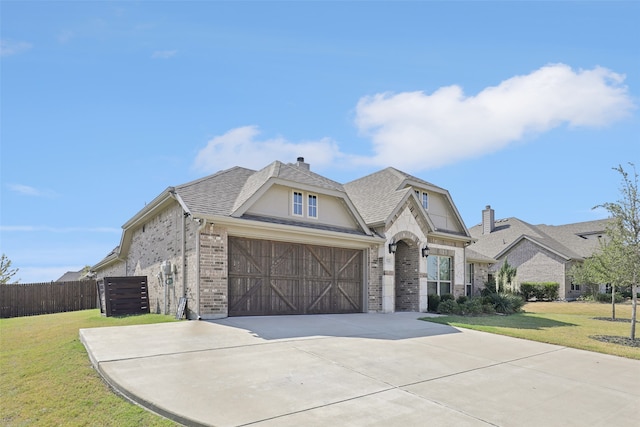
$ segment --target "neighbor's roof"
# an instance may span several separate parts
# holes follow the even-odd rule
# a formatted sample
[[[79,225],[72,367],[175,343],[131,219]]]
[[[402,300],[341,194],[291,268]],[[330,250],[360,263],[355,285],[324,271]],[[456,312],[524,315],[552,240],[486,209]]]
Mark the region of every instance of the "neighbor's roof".
[[[525,239],[558,255],[568,260],[580,260],[591,255],[597,248],[599,244],[597,239],[585,238],[591,235],[603,234],[608,220],[601,220],[570,224],[558,226],[540,225],[535,226],[514,217],[505,219],[496,220],[494,230],[488,234],[482,234],[482,224],[478,224],[469,230],[472,236],[477,240],[470,248],[477,253],[493,258],[499,258],[506,253],[519,242]]]

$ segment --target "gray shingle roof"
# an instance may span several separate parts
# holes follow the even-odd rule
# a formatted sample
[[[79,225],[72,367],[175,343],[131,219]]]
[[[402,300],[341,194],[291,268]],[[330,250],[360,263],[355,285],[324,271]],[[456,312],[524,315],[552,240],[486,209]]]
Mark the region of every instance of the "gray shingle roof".
[[[469,229],[471,236],[478,240],[468,248],[478,253],[492,258],[496,258],[512,245],[523,238],[527,239],[539,245],[547,248],[567,259],[580,259],[590,256],[598,246],[597,239],[586,239],[579,236],[604,231],[607,220],[594,221],[557,226],[540,225],[536,226],[530,224],[516,218],[508,218],[495,221],[494,231],[487,235],[482,235],[482,223]]]
[[[216,215],[227,216],[231,214],[233,210],[235,202],[248,179],[257,172],[252,170],[240,167],[234,167],[194,181],[181,185],[175,187],[176,193],[180,196],[187,206],[192,215]]]
[[[344,185],[346,192],[367,224],[372,225],[387,222],[407,192],[411,192],[412,188],[406,185],[414,185],[426,188],[436,189],[446,193],[444,189],[421,179],[391,167],[382,170],[350,182]]]

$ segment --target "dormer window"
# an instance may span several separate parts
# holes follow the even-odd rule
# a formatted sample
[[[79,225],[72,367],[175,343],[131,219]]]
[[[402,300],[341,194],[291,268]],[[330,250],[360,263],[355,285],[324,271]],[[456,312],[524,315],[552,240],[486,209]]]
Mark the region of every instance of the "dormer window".
[[[313,218],[317,218],[318,216],[317,196],[315,195],[309,194],[308,197],[308,217]]]
[[[294,191],[293,194],[293,201],[292,214],[295,216],[302,216],[303,214],[303,196],[302,192]]]
[[[419,191],[420,190],[415,190],[415,193],[421,204],[425,210],[428,210],[428,193]]]
[[[291,214],[294,216],[311,218],[314,219],[318,219],[318,196],[314,194],[309,193],[305,193],[301,191],[294,190],[292,193],[292,207]]]

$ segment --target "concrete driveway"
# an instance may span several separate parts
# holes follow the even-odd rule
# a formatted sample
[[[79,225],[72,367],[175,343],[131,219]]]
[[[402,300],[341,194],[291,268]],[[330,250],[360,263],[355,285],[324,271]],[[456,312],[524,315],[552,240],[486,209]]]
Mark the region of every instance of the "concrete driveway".
[[[534,426],[637,426],[640,418],[640,361],[456,328],[417,320],[424,313],[395,313],[231,318],[212,322],[198,321],[80,330],[80,336],[96,369],[118,391],[146,408],[186,425],[241,426]]]

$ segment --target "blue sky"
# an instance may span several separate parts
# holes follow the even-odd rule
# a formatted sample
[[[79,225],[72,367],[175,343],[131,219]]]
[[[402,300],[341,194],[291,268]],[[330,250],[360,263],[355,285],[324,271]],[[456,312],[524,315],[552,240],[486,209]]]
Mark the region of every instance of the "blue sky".
[[[303,155],[314,171],[343,183],[391,165],[449,190],[468,228],[481,221],[481,210],[489,203],[496,211],[496,218],[515,217],[534,224],[562,224],[604,218],[606,214],[591,207],[619,199],[620,176],[611,168],[633,162],[640,165],[640,57],[639,2],[428,2],[351,2],[51,1],[0,1],[1,190],[0,247],[18,269],[20,282],[53,281],[67,271],[95,264],[120,242],[122,224],[166,188],[236,165],[258,169],[277,159],[288,163]]]

